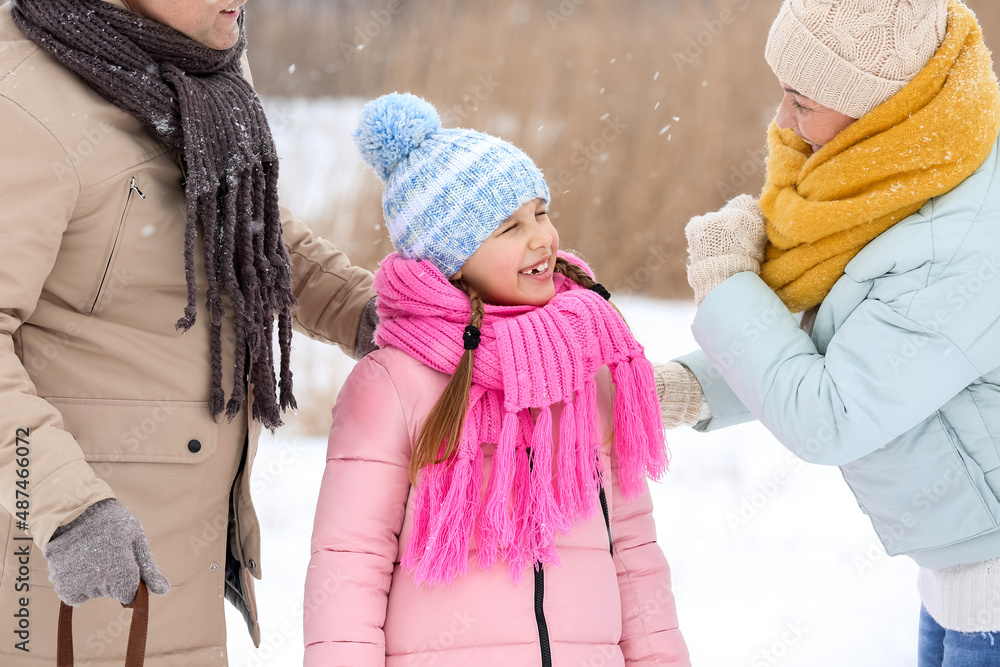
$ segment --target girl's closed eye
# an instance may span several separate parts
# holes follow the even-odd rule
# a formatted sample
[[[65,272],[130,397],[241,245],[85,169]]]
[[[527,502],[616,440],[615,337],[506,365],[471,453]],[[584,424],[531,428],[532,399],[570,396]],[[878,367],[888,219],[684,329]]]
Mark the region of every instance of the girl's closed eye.
[[[807,107],[806,107],[801,104],[794,98],[792,98],[793,104],[797,111],[805,112],[813,111]]]

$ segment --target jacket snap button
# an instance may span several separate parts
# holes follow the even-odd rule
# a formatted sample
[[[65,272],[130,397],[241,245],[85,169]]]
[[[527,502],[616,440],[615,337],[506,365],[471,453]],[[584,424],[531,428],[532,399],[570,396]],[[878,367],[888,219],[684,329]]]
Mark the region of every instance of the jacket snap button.
[[[201,449],[202,446],[199,440],[194,439],[188,442],[188,448],[191,453],[198,453]]]
[[[210,566],[210,570],[213,572],[215,572],[217,571],[219,567],[217,563],[212,563]]]
[[[254,560],[250,559],[247,564],[249,569],[252,571],[256,569],[256,564]]]

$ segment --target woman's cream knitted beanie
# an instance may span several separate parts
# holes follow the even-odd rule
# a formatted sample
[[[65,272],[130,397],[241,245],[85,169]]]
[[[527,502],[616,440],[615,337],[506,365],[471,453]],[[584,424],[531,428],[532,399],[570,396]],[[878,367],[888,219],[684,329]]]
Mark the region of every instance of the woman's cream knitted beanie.
[[[939,47],[946,33],[948,0],[785,0],[770,31],[764,57],[779,79],[805,96],[821,104],[854,118],[860,118],[893,96],[920,72]]]

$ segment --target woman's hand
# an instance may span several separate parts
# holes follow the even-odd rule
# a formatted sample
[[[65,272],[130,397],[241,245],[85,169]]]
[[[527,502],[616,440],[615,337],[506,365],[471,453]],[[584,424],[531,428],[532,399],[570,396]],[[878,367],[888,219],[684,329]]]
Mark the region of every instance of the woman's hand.
[[[653,364],[655,381],[661,407],[661,416],[665,430],[683,426],[695,426],[703,417],[703,392],[700,384],[693,372],[678,362],[670,362],[666,364]]]
[[[767,241],[766,222],[756,198],[743,194],[732,199],[719,211],[692,218],[685,229],[688,242],[689,261],[687,269],[689,283],[695,292],[695,301],[698,306],[714,288],[737,273],[749,271],[759,274]]]

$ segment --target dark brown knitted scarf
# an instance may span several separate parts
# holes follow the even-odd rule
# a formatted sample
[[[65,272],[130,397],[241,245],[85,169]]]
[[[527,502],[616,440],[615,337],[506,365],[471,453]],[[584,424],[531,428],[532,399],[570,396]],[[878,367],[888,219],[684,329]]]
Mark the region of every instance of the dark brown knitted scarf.
[[[295,405],[289,359],[294,299],[289,257],[282,240],[277,194],[278,161],[272,137],[259,97],[242,74],[241,57],[245,47],[245,32],[235,46],[225,51],[213,50],[164,25],[99,0],[15,0],[12,11],[16,24],[29,38],[86,81],[101,96],[141,121],[157,139],[181,155],[185,169],[187,209],[185,252],[188,304],[176,327],[186,331],[196,322],[197,296],[194,262],[196,236],[202,234],[208,287],[207,306],[211,321],[211,355],[212,385],[209,408],[214,418],[224,411],[232,421],[246,398],[248,356],[253,387],[253,417],[271,429],[281,426],[281,411]],[[222,293],[226,292],[234,312],[236,351],[233,393],[226,405],[222,382],[221,333],[225,311]],[[281,356],[280,387],[276,388],[271,332],[276,312]]]

